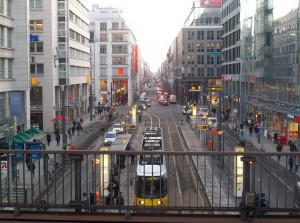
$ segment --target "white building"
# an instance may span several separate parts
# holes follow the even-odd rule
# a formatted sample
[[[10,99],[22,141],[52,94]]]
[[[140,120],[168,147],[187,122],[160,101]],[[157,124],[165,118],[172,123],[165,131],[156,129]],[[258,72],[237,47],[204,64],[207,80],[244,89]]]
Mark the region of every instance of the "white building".
[[[133,33],[126,24],[124,19],[118,9],[112,8],[111,7],[101,8],[97,5],[92,5],[92,11],[89,13],[91,22],[90,27],[90,40],[92,68],[93,77],[95,85],[95,91],[96,103],[109,103],[116,104],[121,102],[126,104],[127,98],[129,107],[133,102],[134,97],[139,94],[138,78],[141,74],[140,66],[141,58],[140,52],[137,43],[136,39]]]
[[[30,127],[29,104],[29,43],[28,39],[29,35],[28,26],[28,14],[29,10],[27,1],[21,0],[17,0],[13,1],[9,0],[1,0],[0,3],[0,139],[4,137],[4,130],[10,127],[16,127],[11,129],[12,134],[26,130]]]
[[[30,65],[31,87],[30,97],[31,103],[30,113],[31,115],[31,125],[35,125],[46,131],[53,131],[55,126],[61,127],[60,121],[54,121],[55,118],[61,115],[62,101],[62,88],[65,94],[66,115],[73,120],[77,120],[84,113],[86,113],[88,105],[88,93],[90,77],[89,74],[90,65],[89,56],[90,51],[89,44],[89,31],[88,4],[86,0],[47,1],[39,0],[30,0],[30,19],[29,23],[30,31]]]

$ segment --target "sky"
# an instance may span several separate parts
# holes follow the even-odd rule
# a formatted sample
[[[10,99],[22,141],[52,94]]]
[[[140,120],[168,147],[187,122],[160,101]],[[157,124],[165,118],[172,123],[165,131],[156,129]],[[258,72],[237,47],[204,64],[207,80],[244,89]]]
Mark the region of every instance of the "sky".
[[[136,38],[143,58],[148,64],[152,72],[156,72],[166,58],[167,51],[172,42],[176,37],[180,30],[183,26],[184,22],[190,13],[194,0],[88,0],[90,4],[97,4],[101,7],[111,6],[120,10],[122,10],[122,15],[130,29],[131,29]]]

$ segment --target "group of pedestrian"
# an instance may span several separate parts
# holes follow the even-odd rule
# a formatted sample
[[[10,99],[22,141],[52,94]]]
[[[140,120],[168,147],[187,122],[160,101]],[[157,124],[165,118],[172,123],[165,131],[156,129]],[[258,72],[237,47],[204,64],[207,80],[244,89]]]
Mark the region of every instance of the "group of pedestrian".
[[[107,190],[109,191],[109,194],[106,199],[106,205],[124,205],[124,199],[120,191],[120,185],[117,175],[110,180]]]
[[[296,173],[299,167],[300,161],[300,155],[296,156],[291,156],[293,155],[289,156],[288,161],[291,173],[293,170],[293,168]]]
[[[83,132],[83,120],[82,118],[77,122],[74,120],[72,124],[73,124],[73,125],[70,130],[68,129],[69,138],[70,138],[70,134],[74,135],[76,130],[77,132],[78,137],[80,134],[80,132]]]

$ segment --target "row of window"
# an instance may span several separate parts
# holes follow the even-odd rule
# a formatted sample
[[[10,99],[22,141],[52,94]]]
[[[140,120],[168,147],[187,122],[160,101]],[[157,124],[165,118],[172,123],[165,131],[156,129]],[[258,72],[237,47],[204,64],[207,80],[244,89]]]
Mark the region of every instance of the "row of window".
[[[4,1],[6,0],[0,0],[0,14],[2,14],[10,17],[11,15],[11,2],[10,0],[6,1],[6,12],[4,9]]]
[[[208,31],[189,31],[187,32],[187,36],[188,40],[195,40],[195,32],[197,33],[197,40],[222,40],[222,30],[206,30]]]
[[[128,68],[112,68],[112,76],[127,76],[128,78],[128,72],[129,72]],[[108,73],[107,71],[108,71],[107,67],[100,67],[100,77],[107,77]],[[121,69],[121,73],[120,71]]]
[[[203,67],[199,67],[196,69],[192,67],[191,68],[183,69],[183,71],[182,75],[186,77],[208,77],[221,76],[223,72],[223,71],[222,67],[209,67],[205,68]]]
[[[89,74],[89,70],[91,69],[88,68],[76,66],[70,66],[70,75],[74,75],[78,76],[87,75]]]
[[[89,12],[87,8],[78,0],[69,0],[69,2],[73,4],[77,9],[85,15],[88,15]]]
[[[240,0],[233,0],[230,4],[222,9],[222,18],[224,18],[237,8],[240,6]],[[223,3],[224,5],[224,2]]]
[[[106,31],[108,30],[107,23],[100,23],[100,31]],[[112,30],[119,30],[119,23],[117,22],[112,22]],[[125,28],[125,24],[123,22],[122,25],[122,29]]]
[[[2,47],[6,47],[11,48],[11,41],[12,29],[9,28],[4,26],[0,25],[0,46]],[[5,31],[6,29],[6,33]]]
[[[128,52],[128,46],[126,45],[112,45],[112,53],[115,54],[127,54]],[[100,54],[107,54],[107,45],[100,45]]]
[[[30,0],[29,3],[30,9],[42,9],[43,7],[43,0]]]
[[[80,50],[74,48],[70,48],[70,57],[82,60],[89,60],[90,56],[91,55]]]
[[[87,31],[89,31],[89,24],[86,23],[86,22],[76,15],[71,11],[69,12],[70,20],[72,21],[84,30]]]
[[[10,59],[4,58],[0,58],[0,79],[3,79],[12,78],[12,60]]]
[[[224,35],[225,34],[228,32],[229,32],[234,29],[240,24],[240,13],[237,13],[236,15],[223,24]]]
[[[222,42],[216,42],[218,43],[210,42],[205,43],[207,44],[203,43],[188,43],[188,52],[196,52],[222,52],[222,48],[223,46]]]
[[[226,48],[237,44],[238,41],[240,41],[240,30],[236,30],[236,31],[231,33],[231,34],[228,35],[223,38],[224,48]]]
[[[80,34],[75,31],[70,29],[70,39],[71,39],[80,43],[84,45],[89,46],[89,40],[84,36]],[[64,42],[66,41],[61,41]]]

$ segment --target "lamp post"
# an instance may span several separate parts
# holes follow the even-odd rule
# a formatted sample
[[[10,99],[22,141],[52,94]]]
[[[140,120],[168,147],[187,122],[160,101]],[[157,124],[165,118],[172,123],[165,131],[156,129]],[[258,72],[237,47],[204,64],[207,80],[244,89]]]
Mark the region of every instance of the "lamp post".
[[[13,166],[11,154],[9,152],[8,157],[9,155],[8,164],[8,172],[7,176],[8,180],[8,203],[11,203],[12,201],[12,190],[13,174]],[[4,132],[5,137],[7,140],[9,148],[9,151],[11,151],[12,147],[11,149],[12,141],[12,137],[15,133],[15,131],[14,127],[9,127],[9,129],[5,129]]]
[[[218,131],[219,138],[220,137],[222,137],[222,147],[221,146],[220,144],[219,146],[219,152],[221,148],[222,148],[222,153],[223,151],[224,153],[224,136],[225,132],[221,130],[222,131]],[[221,167],[223,170],[224,166],[224,156],[222,156],[221,159]]]
[[[96,191],[96,165],[100,164],[102,162],[98,159],[93,159],[91,160],[92,166],[92,192],[95,193]]]

